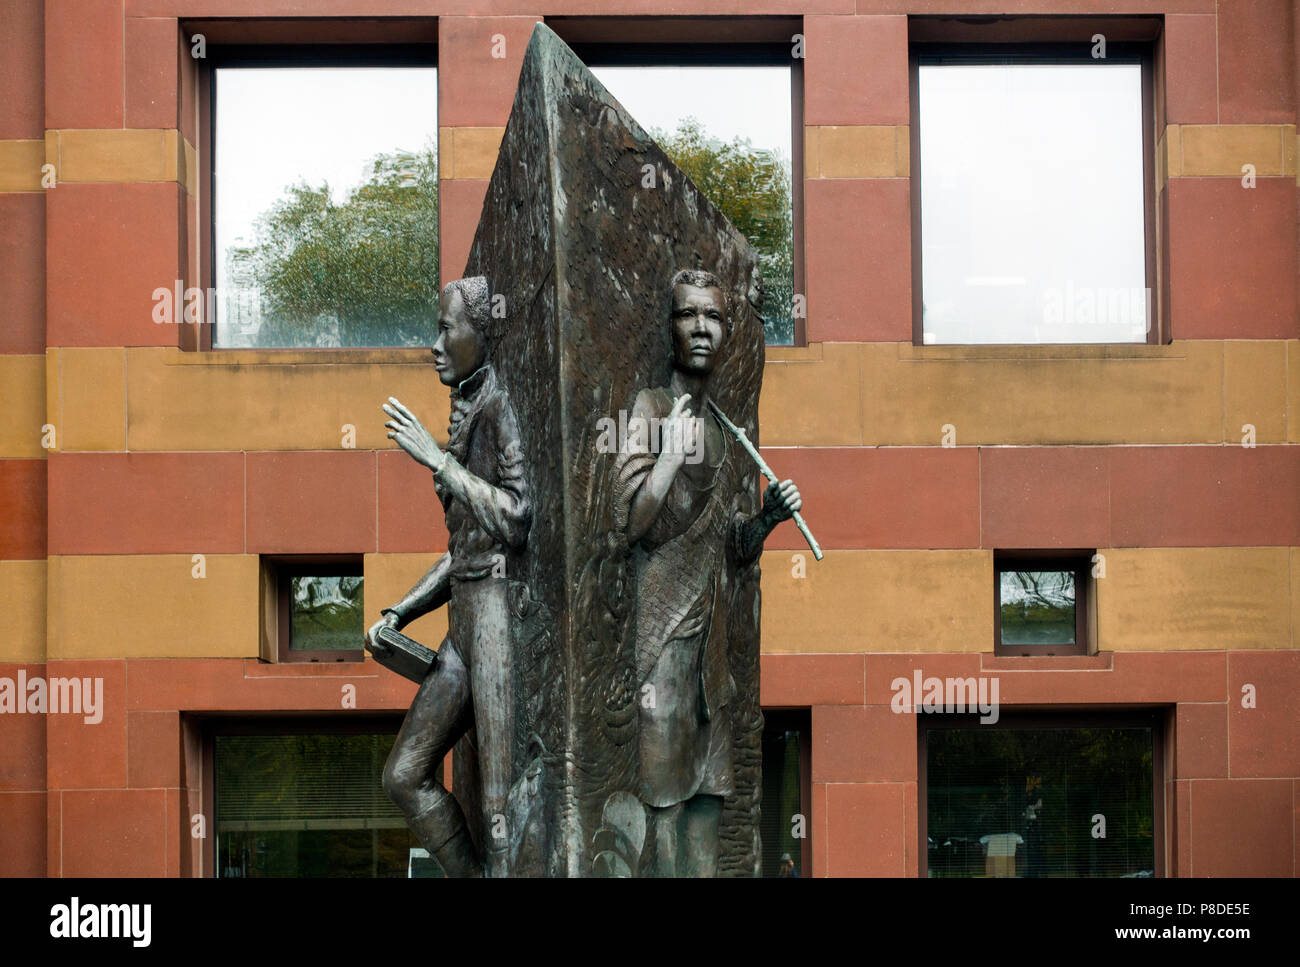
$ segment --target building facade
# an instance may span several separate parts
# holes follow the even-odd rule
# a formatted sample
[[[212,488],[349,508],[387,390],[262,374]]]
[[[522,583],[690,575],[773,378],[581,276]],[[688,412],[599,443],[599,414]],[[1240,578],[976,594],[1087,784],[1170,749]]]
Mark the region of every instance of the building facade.
[[[379,402],[397,395],[442,435],[449,398],[419,346],[233,346],[213,325],[217,271],[244,271],[219,245],[220,102],[213,99],[215,71],[337,55],[436,65],[438,263],[444,283],[463,269],[532,26],[542,19],[576,48],[634,48],[689,66],[691,44],[726,63],[789,47],[793,345],[769,345],[760,416],[762,451],[779,476],[795,478],[826,559],[815,563],[792,523],[776,531],[762,558],[762,703],[768,712],[765,873],[788,851],[802,876],[1295,876],[1300,863],[1300,345],[1296,151],[1300,18],[1287,0],[1027,0],[981,7],[954,0],[754,0],[748,4],[492,0],[10,0],[0,12],[0,399],[0,872],[14,876],[195,876],[356,871],[407,876],[419,860],[377,786],[378,766],[415,688],[355,653],[296,655],[297,615],[360,610],[368,627],[447,547],[426,474],[386,439]],[[921,167],[944,149],[928,136],[926,70],[955,64],[1065,66],[1131,63],[1133,229],[1089,227],[1081,252],[1132,247],[1146,299],[1136,338],[1094,338],[1060,322],[1099,311],[1068,279],[1058,314],[1026,336],[978,340],[937,330],[947,310],[929,296],[940,258],[922,241]],[[967,295],[1019,287],[1014,271],[982,272],[975,254],[1018,199],[1117,194],[1088,176],[1052,181],[1049,115],[987,119],[989,137],[1022,128],[1002,180],[980,176],[994,209],[958,206]],[[1064,246],[1076,227],[1058,222],[1022,249]],[[1080,152],[1106,135],[1100,123],[1051,149]],[[438,642],[446,619],[435,613],[408,632]],[[432,513],[412,522],[404,502],[427,490]],[[288,112],[270,119],[293,141],[297,120]],[[1016,636],[1040,618],[1054,629]]]

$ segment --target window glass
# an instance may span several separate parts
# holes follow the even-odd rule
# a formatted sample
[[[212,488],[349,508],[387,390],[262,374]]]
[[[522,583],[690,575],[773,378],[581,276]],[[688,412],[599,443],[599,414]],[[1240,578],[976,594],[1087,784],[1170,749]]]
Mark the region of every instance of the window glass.
[[[1005,645],[1072,644],[1076,637],[1076,593],[1074,572],[1063,570],[1039,571],[1008,570],[1000,572],[1000,611],[1001,643]]]
[[[289,578],[290,636],[290,650],[356,650],[364,633],[363,577],[359,576],[316,576],[300,575]]]
[[[433,67],[219,67],[215,72],[214,227],[216,318],[212,344],[217,347],[413,346],[431,344],[438,292],[437,73]]]
[[[216,875],[220,877],[394,877],[443,875],[435,862],[419,846],[399,811],[383,792],[381,774],[396,734],[284,734],[280,735],[218,735],[214,737],[214,792],[216,823]]]
[[[671,159],[749,240],[759,256],[765,287],[763,310],[765,337],[769,344],[788,345],[794,343],[793,304],[792,127],[790,67],[784,66],[595,66],[591,72],[664,149]]]
[[[810,871],[803,869],[802,846],[811,832],[807,810],[803,801],[804,775],[810,764],[801,757],[801,745],[809,739],[808,713],[768,712],[765,716],[765,726],[762,742],[762,793],[760,817],[761,871],[764,877],[807,876]]]
[[[930,877],[1148,877],[1154,875],[1153,737],[1151,728],[986,728],[929,729],[926,734],[927,864]]]
[[[923,326],[924,343],[1060,343],[1145,342],[1152,306],[1146,283],[1142,69],[1137,63],[924,63],[919,65],[919,101]]]

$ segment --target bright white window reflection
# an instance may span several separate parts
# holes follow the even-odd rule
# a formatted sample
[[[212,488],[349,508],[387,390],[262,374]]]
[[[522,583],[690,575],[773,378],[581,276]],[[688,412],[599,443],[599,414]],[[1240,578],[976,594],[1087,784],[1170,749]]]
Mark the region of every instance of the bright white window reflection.
[[[658,136],[667,153],[750,241],[759,254],[765,285],[764,315],[766,340],[770,344],[793,344],[793,265],[791,76],[789,66],[596,66],[591,71],[644,129]]]
[[[257,68],[233,67],[216,70],[215,167],[215,230],[216,324],[213,344],[222,347],[277,346],[420,345],[432,340],[433,318],[424,318],[428,305],[436,306],[438,236],[436,162],[437,128],[437,69],[430,67]]]
[[[924,343],[1088,343],[1145,341],[1152,305],[1146,282],[1141,67],[1136,64],[921,65],[919,69],[923,330]]]

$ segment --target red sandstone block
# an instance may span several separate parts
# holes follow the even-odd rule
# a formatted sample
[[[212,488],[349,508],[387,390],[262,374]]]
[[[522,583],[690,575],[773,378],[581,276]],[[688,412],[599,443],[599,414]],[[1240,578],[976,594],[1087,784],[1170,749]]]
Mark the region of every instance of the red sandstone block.
[[[177,787],[181,786],[181,742],[179,713],[174,711],[127,711],[128,750],[128,780],[131,788]]]
[[[1229,774],[1234,778],[1252,777],[1265,778],[1281,777],[1300,778],[1300,717],[1297,713],[1297,696],[1300,692],[1300,650],[1275,651],[1228,652],[1228,687],[1227,722]],[[1247,685],[1252,686],[1253,708],[1243,707]]]
[[[874,653],[866,655],[866,704],[873,706],[889,706],[898,694],[904,694],[901,688],[896,690],[893,683],[899,678],[906,679],[911,690],[915,672],[920,669],[922,677],[968,677],[981,675],[979,654],[933,654]]]
[[[443,283],[462,277],[486,195],[488,180],[445,180],[440,182],[439,214],[441,245],[440,268]]]
[[[44,460],[5,459],[0,461],[0,524],[0,560],[43,559],[47,553],[47,466]],[[39,432],[39,427],[32,427],[32,433]]]
[[[0,90],[6,94],[0,101],[0,139],[39,139],[44,137],[44,5],[42,0],[8,0],[0,9],[0,35],[6,39],[4,57],[0,59]]]
[[[183,269],[179,232],[183,220],[182,189],[173,182],[117,184],[62,184],[47,193],[47,338],[50,346],[126,346],[177,345],[180,325],[154,323],[155,289],[173,289]]]
[[[1180,178],[1169,180],[1171,326],[1174,339],[1295,338],[1300,335],[1296,309],[1296,219],[1295,186],[1292,178],[1258,178],[1254,188],[1244,188],[1238,178]]]
[[[0,852],[0,877],[44,877],[46,873],[46,827],[47,793],[41,792],[0,792],[0,829],[5,830],[5,846]]]
[[[1218,5],[1218,46],[1219,122],[1226,124],[1255,123],[1293,123],[1295,114],[1295,77],[1292,71],[1293,35],[1292,30],[1293,4],[1285,0],[1222,0]]]
[[[243,495],[244,457],[242,453],[61,453],[50,456],[50,514],[51,554],[81,554],[242,553],[244,530]]]
[[[1111,511],[1111,540],[1115,546],[1288,546],[1300,543],[1300,508],[1295,495],[1300,492],[1300,448],[1276,446],[1246,447],[1188,447],[1110,447]]]
[[[841,341],[910,341],[912,337],[912,306],[910,238],[911,216],[908,179],[817,179],[805,181],[805,239],[808,315],[807,326],[808,342]]]
[[[800,488],[811,529],[823,547],[854,548],[974,548],[979,543],[978,452],[973,448],[909,447],[905,448],[764,448],[762,453],[779,479],[794,479]],[[807,543],[792,521],[779,525],[766,544],[768,549],[807,550]]]
[[[1206,704],[1181,703],[1177,705],[1175,742],[1176,776],[1181,779],[1228,778],[1228,707],[1222,703]]]
[[[95,714],[100,721],[87,721],[87,715],[64,712],[47,715],[47,776],[49,789],[123,788],[128,784],[127,759],[126,664],[119,660],[48,661],[45,673],[49,680],[79,678],[85,692],[85,679],[90,679],[92,690],[96,679],[102,679],[102,700]],[[83,697],[83,711],[88,707]]]
[[[502,126],[506,123],[513,101],[525,49],[538,17],[454,17],[442,16],[438,22],[439,98],[438,122],[440,127],[459,126]]]
[[[376,463],[374,453],[367,451],[305,451],[248,453],[246,482],[247,520],[247,551],[264,553],[360,553],[376,551]]]
[[[1190,782],[1191,875],[1198,877],[1234,877],[1292,876],[1294,870],[1293,783],[1291,779],[1231,779],[1227,780],[1194,780]]]
[[[860,655],[822,654],[792,654],[788,655],[762,655],[760,659],[760,700],[763,708],[796,707],[814,705],[861,705],[864,699],[864,657]]]
[[[1104,447],[986,447],[979,450],[980,468],[981,546],[994,548],[1101,547],[1110,545],[1110,500],[1108,452]]]
[[[1179,702],[1213,703],[1225,701],[1226,657],[1224,652],[1120,652],[1114,654],[1114,702],[1153,702],[1164,704]]]
[[[341,684],[338,674],[268,676],[245,676],[245,659],[130,659],[130,710],[231,711],[253,711],[261,713],[281,711],[306,711],[335,712],[340,708]],[[377,711],[406,711],[414,695],[415,685],[369,660],[353,665],[356,674],[347,680],[355,685],[358,708]]]
[[[1216,18],[1212,15],[1166,15],[1164,34],[1165,70],[1164,82],[1166,122],[1176,124],[1212,124],[1218,121],[1218,94]]]
[[[38,713],[18,712],[16,708],[0,715],[0,794],[44,790],[46,786],[46,716]],[[9,680],[15,690],[15,699],[23,702],[22,708],[27,708],[26,696],[17,690],[17,686],[45,676],[45,664],[6,664],[0,665],[0,676]]]
[[[827,874],[834,877],[857,876],[904,876],[906,871],[905,852],[904,783],[838,783],[827,785]]]
[[[68,128],[118,128],[123,126],[124,52],[123,0],[47,0],[45,14],[45,127],[53,129]]]
[[[917,777],[917,718],[912,713],[897,713],[888,705],[866,706],[812,706],[812,748],[811,777],[814,781],[833,782],[915,782]]]
[[[4,306],[4,321],[0,328],[0,354],[42,354],[45,347],[45,237],[45,194],[31,192],[0,193],[0,224],[6,227],[0,234],[0,306]]]
[[[167,874],[167,793],[163,790],[99,789],[64,793],[62,807],[62,875],[72,877],[143,876],[163,876]]]
[[[125,85],[125,126],[135,128],[173,128],[177,126],[180,79],[178,72],[180,39],[177,20],[168,18],[146,18],[128,17],[125,29],[126,70]]]
[[[447,549],[448,535],[445,524],[445,514],[435,492],[431,473],[413,460],[403,451],[379,451],[378,457],[378,548],[380,552],[423,552],[440,553]]]
[[[887,16],[808,16],[804,18],[805,49],[805,123],[810,125],[909,124],[908,28],[906,15]]]

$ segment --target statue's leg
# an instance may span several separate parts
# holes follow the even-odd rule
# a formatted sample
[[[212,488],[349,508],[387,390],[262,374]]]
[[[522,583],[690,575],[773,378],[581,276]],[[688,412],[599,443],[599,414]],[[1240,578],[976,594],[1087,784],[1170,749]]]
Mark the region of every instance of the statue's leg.
[[[482,871],[458,801],[437,779],[436,771],[448,752],[470,724],[470,690],[468,673],[456,648],[447,639],[439,650],[439,660],[421,685],[404,720],[383,772],[384,790],[403,813],[417,840],[435,857],[449,876],[478,876]]]
[[[690,877],[714,877],[716,873],[718,853],[720,820],[723,802],[722,796],[701,794],[693,797],[685,804],[684,833],[681,845],[683,875]]]
[[[651,875],[657,877],[676,877],[680,875],[679,860],[684,804],[678,803],[667,807],[649,807],[650,820],[654,828],[654,863]]]
[[[491,877],[509,876],[510,843],[519,841],[522,831],[506,829],[507,802],[510,789],[514,724],[514,698],[511,682],[510,628],[506,579],[485,578],[458,587],[457,615],[472,614],[472,630],[461,639],[467,642],[477,748],[484,836],[483,840],[486,874]]]

